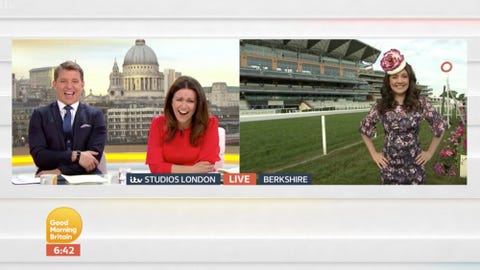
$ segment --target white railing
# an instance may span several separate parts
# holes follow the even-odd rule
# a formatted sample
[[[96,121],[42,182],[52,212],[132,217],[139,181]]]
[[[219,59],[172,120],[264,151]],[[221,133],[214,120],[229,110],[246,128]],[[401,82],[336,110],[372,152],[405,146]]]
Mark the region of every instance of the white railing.
[[[244,114],[243,111],[240,115],[240,122],[247,122],[260,121],[269,120],[284,119],[297,118],[310,117],[326,115],[344,114],[362,112],[368,112],[370,109],[351,109],[347,110],[340,110],[318,111],[301,112],[279,113],[266,113],[254,114],[252,113],[259,110],[250,110],[251,114]],[[271,111],[275,111],[273,108]]]
[[[315,117],[321,116],[321,134],[322,140],[323,154],[326,155],[327,153],[326,131],[325,118],[326,115],[347,114],[361,112],[368,112],[370,109],[357,109],[353,110],[342,110],[320,111],[303,112],[281,113],[266,114],[246,115],[240,115],[240,122],[248,122],[261,121],[283,119],[301,118],[308,117]]]

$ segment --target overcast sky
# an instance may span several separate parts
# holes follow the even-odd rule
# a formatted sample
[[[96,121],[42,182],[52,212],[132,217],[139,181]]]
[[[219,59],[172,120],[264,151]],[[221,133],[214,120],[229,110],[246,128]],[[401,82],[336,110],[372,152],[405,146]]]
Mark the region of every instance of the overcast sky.
[[[381,69],[380,64],[380,60],[384,53],[393,48],[398,49],[404,56],[409,64],[411,64],[417,77],[417,81],[421,84],[429,85],[434,91],[434,95],[437,96],[441,94],[443,90],[443,86],[446,85],[447,75],[449,81],[450,89],[462,93],[467,94],[467,42],[463,39],[430,39],[358,39],[361,41],[380,50],[381,54],[374,66],[375,69]],[[452,62],[453,69],[448,73],[441,71],[441,65],[446,61]]]
[[[135,38],[127,39],[39,39],[35,40],[17,39],[13,41],[12,52],[12,68],[17,78],[29,78],[29,69],[50,66],[55,66],[66,60],[75,60],[83,67],[85,74],[85,90],[92,89],[95,94],[106,94],[109,84],[109,77],[115,58],[121,71],[125,54],[135,43]],[[225,82],[230,86],[239,86],[239,39],[181,39],[165,38],[163,39],[146,39],[146,45],[153,49],[157,56],[160,70],[172,69],[197,78],[205,86],[209,86],[214,82]],[[428,85],[433,88],[435,97],[440,95],[446,82],[448,76],[451,89],[461,93],[467,93],[467,42],[462,39],[358,39],[382,51],[381,55],[373,67],[380,70],[379,62],[382,54],[392,48],[400,50],[415,71],[419,83]],[[444,61],[450,61],[453,65],[452,71],[447,74],[441,71],[440,66]]]
[[[130,39],[65,39],[35,40],[17,39],[12,41],[12,69],[18,79],[29,77],[29,70],[33,68],[55,66],[67,60],[74,60],[84,69],[85,91],[93,90],[94,94],[106,94],[109,84],[109,78],[115,58],[121,72],[125,55],[129,49],[135,45],[135,38]],[[145,39],[146,45],[153,49],[156,54],[161,72],[165,69],[174,69],[182,74],[194,77],[204,86],[211,86],[213,82],[226,82],[228,86],[239,86],[239,43],[237,39],[195,39]]]

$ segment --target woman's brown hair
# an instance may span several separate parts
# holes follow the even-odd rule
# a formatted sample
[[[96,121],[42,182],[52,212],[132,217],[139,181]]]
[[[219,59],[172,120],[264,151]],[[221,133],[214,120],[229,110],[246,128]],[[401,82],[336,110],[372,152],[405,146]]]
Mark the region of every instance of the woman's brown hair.
[[[403,105],[406,112],[419,111],[420,107],[420,100],[419,102],[420,91],[417,85],[417,81],[416,76],[411,65],[407,63],[405,67],[409,77],[409,86],[406,92],[404,103]],[[389,79],[391,75],[385,74],[383,81],[383,85],[381,89],[381,94],[382,98],[378,101],[379,109],[380,113],[383,114],[394,109],[396,105],[398,105],[394,98],[393,92],[391,88]]]
[[[175,80],[169,89],[165,99],[164,110],[164,114],[167,124],[168,134],[165,139],[165,141],[171,141],[178,128],[178,122],[175,116],[172,106],[173,97],[176,92],[181,89],[189,89],[195,91],[196,95],[196,108],[192,118],[191,126],[190,143],[193,146],[198,145],[200,137],[202,136],[207,127],[210,114],[209,115],[208,105],[204,89],[196,79],[188,76],[181,76]]]

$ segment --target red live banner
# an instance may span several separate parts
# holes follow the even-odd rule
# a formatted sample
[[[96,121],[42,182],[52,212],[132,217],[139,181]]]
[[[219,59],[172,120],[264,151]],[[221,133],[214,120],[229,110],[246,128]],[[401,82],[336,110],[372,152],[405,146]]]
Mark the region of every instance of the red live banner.
[[[80,244],[47,244],[46,247],[46,256],[80,256]]]
[[[227,173],[223,175],[223,184],[226,185],[256,185],[256,174],[254,173]]]

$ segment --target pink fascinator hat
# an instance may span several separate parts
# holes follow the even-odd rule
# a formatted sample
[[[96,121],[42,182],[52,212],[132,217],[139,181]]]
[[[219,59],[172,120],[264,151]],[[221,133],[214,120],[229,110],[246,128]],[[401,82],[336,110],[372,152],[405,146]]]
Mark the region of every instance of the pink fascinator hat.
[[[387,74],[392,75],[393,75],[401,71],[405,68],[406,64],[406,62],[404,56],[396,49],[392,49],[384,53],[383,57],[381,60],[380,64],[382,68]]]

